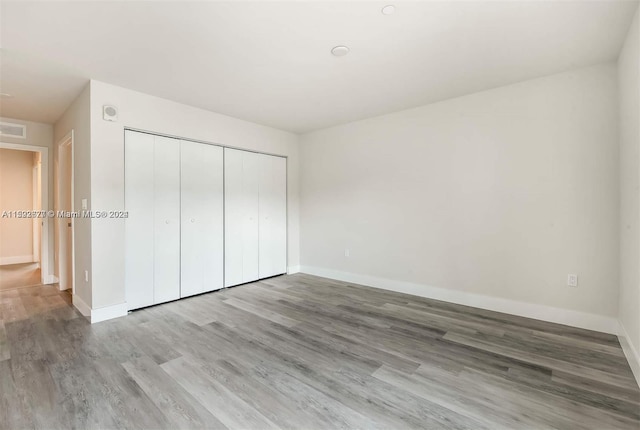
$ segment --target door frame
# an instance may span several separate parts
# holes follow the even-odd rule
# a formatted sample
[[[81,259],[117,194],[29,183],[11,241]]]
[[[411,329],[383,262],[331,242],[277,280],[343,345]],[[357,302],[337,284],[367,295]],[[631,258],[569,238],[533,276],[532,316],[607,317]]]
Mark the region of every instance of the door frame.
[[[0,149],[7,149],[33,152],[37,152],[41,154],[41,211],[49,212],[49,203],[48,199],[49,195],[49,148],[40,146],[20,144],[4,142],[0,141]],[[40,244],[40,254],[41,284],[50,284],[56,282],[55,278],[50,271],[49,258],[49,225],[51,217],[43,217]]]
[[[74,178],[75,174],[74,145],[74,131],[72,130],[57,142],[56,173],[56,199],[55,203],[56,211],[61,210],[60,205],[61,190],[63,185],[62,176],[60,171],[62,150],[69,150],[71,175],[70,180],[70,194],[71,212],[75,212],[75,201]],[[62,286],[61,272],[62,258],[63,253],[61,235],[66,229],[60,227],[71,222],[71,243],[69,244],[71,248],[71,286],[72,294],[75,295],[76,288],[75,263],[75,217],[66,218],[56,217],[57,241],[56,248],[58,257],[57,261],[59,282],[59,289],[62,290],[70,289]]]
[[[38,155],[39,159],[37,163],[34,162],[32,169],[32,203],[34,211],[43,210],[40,206],[42,190],[42,166],[42,157],[40,153],[33,153]],[[34,258],[41,266],[42,262],[41,263],[42,258],[40,250],[40,242],[42,238],[42,226],[43,222],[38,218],[34,218],[32,223],[33,239],[33,255],[39,258]]]

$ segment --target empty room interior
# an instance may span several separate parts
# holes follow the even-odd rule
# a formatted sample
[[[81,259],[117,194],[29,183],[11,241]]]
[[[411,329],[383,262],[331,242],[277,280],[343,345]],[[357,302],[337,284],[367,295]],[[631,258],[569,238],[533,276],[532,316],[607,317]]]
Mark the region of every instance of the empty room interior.
[[[640,23],[638,0],[460,1],[0,1],[0,428],[5,429],[406,429],[640,429]]]

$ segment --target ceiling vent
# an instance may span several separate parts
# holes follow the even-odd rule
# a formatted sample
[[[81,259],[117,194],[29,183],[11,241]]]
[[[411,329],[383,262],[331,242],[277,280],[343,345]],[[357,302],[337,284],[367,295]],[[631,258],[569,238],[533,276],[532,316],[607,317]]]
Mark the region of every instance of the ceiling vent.
[[[8,137],[19,138],[26,139],[26,126],[24,125],[17,124],[4,122],[0,122],[0,137]]]

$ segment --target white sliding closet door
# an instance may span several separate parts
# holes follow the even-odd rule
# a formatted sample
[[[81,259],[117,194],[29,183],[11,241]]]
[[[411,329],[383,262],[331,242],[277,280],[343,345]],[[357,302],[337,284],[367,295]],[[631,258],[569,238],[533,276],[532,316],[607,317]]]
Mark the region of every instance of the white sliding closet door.
[[[231,286],[259,279],[259,204],[260,154],[225,148],[225,286]]]
[[[160,303],[180,298],[180,145],[177,139],[155,136],[153,165],[154,164],[154,272],[154,303]]]
[[[125,208],[128,212],[128,217],[125,222],[125,276],[126,298],[129,309],[134,309],[154,304],[154,227],[153,218],[154,196],[154,136],[147,134],[125,131]]]
[[[225,194],[224,192],[225,220],[224,226],[225,234],[225,248],[224,252],[225,258],[225,287],[241,284],[243,281],[243,274],[242,270],[243,264],[243,240],[242,242],[244,224],[243,197],[242,187],[243,159],[241,151],[226,149],[225,147],[224,152],[224,180]]]
[[[223,148],[215,146],[187,141],[180,141],[181,175],[181,298],[223,288],[223,251]]]
[[[243,151],[243,186],[244,208],[243,247],[243,282],[249,282],[259,279],[259,204],[260,154]]]
[[[125,223],[125,274],[126,296],[129,310],[177,299],[180,295],[180,148],[178,140],[138,132],[126,131],[125,138],[125,208],[129,213]]]
[[[129,309],[135,309],[265,278],[286,272],[286,158],[278,157],[136,132],[125,131],[125,206],[130,215],[126,221],[126,290]]]
[[[259,212],[260,216],[259,227],[259,277],[264,278],[286,273],[287,269],[286,255],[287,245],[286,223],[287,219],[286,211],[287,207],[286,193],[287,187],[286,158],[266,155],[260,155],[260,169]]]

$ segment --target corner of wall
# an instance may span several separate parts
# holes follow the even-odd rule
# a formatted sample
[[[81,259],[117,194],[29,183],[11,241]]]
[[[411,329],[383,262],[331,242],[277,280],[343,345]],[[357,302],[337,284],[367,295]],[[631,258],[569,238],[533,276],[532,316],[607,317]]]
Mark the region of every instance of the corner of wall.
[[[636,12],[618,59],[618,77],[619,129],[618,133],[620,162],[619,171],[619,191],[620,195],[619,236],[620,241],[619,264],[619,304],[620,342],[638,383],[640,383],[640,212],[640,139],[640,7]]]
[[[638,385],[640,386],[640,354],[638,351],[630,341],[629,335],[622,321],[619,321],[619,332],[618,337],[625,356],[627,360]]]
[[[89,202],[91,198],[90,191],[90,142],[91,138],[90,109],[90,82],[88,82],[83,89],[54,124],[54,154],[57,154],[57,144],[62,138],[73,130],[74,134],[73,150],[74,154],[74,207],[77,211],[81,206],[81,200],[86,198]],[[74,260],[75,270],[74,274],[75,288],[73,303],[84,315],[91,312],[92,294],[90,277],[89,282],[85,281],[84,270],[91,272],[91,218],[77,218],[74,227],[75,231],[74,248]]]

